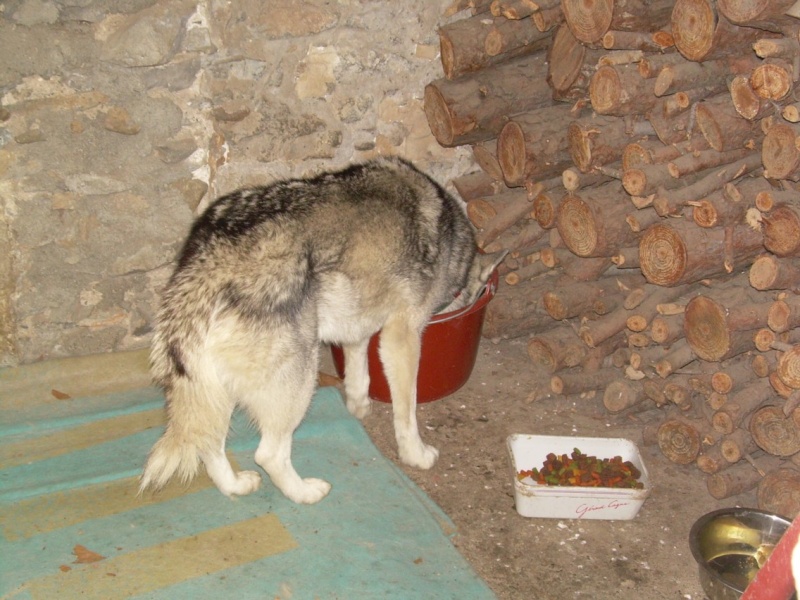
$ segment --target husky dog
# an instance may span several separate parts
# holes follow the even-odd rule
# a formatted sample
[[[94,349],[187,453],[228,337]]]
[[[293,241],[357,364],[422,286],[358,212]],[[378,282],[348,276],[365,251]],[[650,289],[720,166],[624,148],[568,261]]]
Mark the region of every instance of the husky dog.
[[[241,405],[258,427],[262,436],[254,458],[284,495],[297,503],[316,503],[328,493],[331,484],[319,478],[300,478],[291,462],[292,435],[306,413],[315,388],[321,342],[342,345],[346,364],[345,392],[347,409],[360,419],[369,412],[367,350],[369,338],[382,329],[380,353],[393,401],[394,427],[401,461],[425,470],[435,463],[439,451],[421,441],[416,420],[416,387],[421,335],[433,311],[453,299],[452,308],[473,302],[495,265],[481,268],[472,228],[457,201],[430,178],[402,159],[382,159],[331,173],[233,192],[216,200],[194,224],[163,295],[151,351],[153,378],[165,390],[168,419],[166,429],[149,454],[141,480],[141,489],[162,487],[174,474],[186,482],[196,474],[201,460],[218,489],[227,496],[249,494],[258,488],[262,477],[255,471],[234,472],[225,454],[225,443],[234,406]]]

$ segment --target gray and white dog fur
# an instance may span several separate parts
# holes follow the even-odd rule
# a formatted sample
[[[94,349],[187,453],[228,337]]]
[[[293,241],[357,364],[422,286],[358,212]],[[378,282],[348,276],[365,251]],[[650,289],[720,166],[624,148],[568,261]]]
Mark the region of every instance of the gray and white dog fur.
[[[291,462],[292,435],[306,413],[315,389],[321,343],[336,343],[344,349],[346,372],[344,386],[348,411],[362,419],[369,411],[367,349],[369,338],[381,329],[380,355],[392,397],[394,425],[400,460],[409,465],[427,470],[436,462],[438,451],[421,440],[416,419],[416,385],[422,332],[435,309],[452,300],[451,309],[475,300],[496,263],[482,266],[472,228],[458,202],[438,184],[403,159],[381,159],[310,178],[283,181],[267,186],[240,190],[217,199],[195,222],[162,297],[151,352],[153,378],[165,391],[168,421],[163,435],[152,448],[142,474],[140,489],[160,488],[175,475],[185,482],[196,476],[200,461],[223,495],[245,495],[257,490],[262,477],[255,471],[234,472],[224,451],[232,413],[237,404],[249,414],[262,436],[254,458],[284,495],[297,503],[316,503],[328,493],[331,484],[321,479],[299,477]]]

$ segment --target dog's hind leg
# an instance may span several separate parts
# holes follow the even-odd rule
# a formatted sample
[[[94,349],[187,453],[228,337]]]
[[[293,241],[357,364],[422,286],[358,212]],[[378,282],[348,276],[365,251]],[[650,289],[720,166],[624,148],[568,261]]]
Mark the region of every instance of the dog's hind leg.
[[[195,476],[200,460],[204,464],[211,479],[222,493],[228,496],[248,494],[257,489],[261,479],[260,475],[254,471],[234,472],[225,454],[224,447],[234,404],[219,378],[212,362],[208,361],[198,365],[193,376],[175,377],[167,393],[169,422],[164,433],[150,452],[143,474],[140,486],[142,490],[149,487],[160,488],[176,473],[185,483]]]
[[[363,341],[355,344],[344,345],[345,367],[345,375],[344,386],[348,411],[357,418],[362,419],[371,412],[371,404],[369,396],[369,387],[370,381],[368,365],[368,350],[369,338]]]
[[[318,502],[329,492],[331,485],[322,479],[300,477],[293,466],[291,457],[293,434],[305,415],[315,389],[318,363],[318,347],[314,346],[307,357],[297,349],[278,364],[271,365],[274,369],[267,385],[259,391],[255,391],[240,400],[259,427],[262,438],[255,454],[255,460],[267,473],[275,486],[288,498],[296,503],[311,504]]]
[[[245,471],[235,472],[225,453],[225,439],[223,439],[218,452],[208,452],[202,455],[201,458],[206,468],[208,474],[219,490],[226,496],[241,495],[247,495],[257,490],[261,482],[261,475],[254,471]]]
[[[421,346],[421,327],[409,322],[404,316],[391,319],[382,329],[379,352],[391,393],[393,409],[395,434],[400,458],[404,463],[418,468],[427,469],[432,467],[438,457],[438,449],[424,443],[420,438],[416,416],[417,379]]]

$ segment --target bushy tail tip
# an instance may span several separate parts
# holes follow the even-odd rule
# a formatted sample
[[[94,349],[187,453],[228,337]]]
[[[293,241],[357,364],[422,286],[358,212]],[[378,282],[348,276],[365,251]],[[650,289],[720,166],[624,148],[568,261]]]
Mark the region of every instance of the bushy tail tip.
[[[148,489],[158,490],[162,488],[176,475],[184,483],[188,483],[196,476],[199,466],[199,457],[195,445],[179,441],[168,430],[153,447],[149,455],[140,480],[139,491],[140,495]]]

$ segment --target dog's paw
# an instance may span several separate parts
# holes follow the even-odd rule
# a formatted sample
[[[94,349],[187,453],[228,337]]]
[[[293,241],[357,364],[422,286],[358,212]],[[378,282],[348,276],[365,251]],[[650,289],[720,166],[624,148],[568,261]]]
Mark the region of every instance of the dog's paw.
[[[348,410],[352,415],[361,420],[371,413],[372,407],[371,399],[367,398],[358,401],[348,398],[346,405]]]
[[[439,454],[438,450],[434,447],[421,442],[409,448],[400,448],[399,454],[400,459],[403,463],[413,467],[425,470],[430,469],[435,463],[438,458]]]
[[[247,495],[255,491],[259,488],[262,479],[260,473],[253,471],[241,471],[235,474],[235,479],[224,489],[220,488],[220,491],[227,496],[240,496]]]
[[[301,481],[303,485],[290,493],[284,492],[291,501],[302,504],[313,504],[318,502],[324,498],[329,492],[331,488],[331,484],[321,479],[315,478],[306,478]]]

